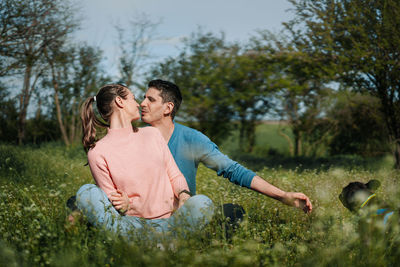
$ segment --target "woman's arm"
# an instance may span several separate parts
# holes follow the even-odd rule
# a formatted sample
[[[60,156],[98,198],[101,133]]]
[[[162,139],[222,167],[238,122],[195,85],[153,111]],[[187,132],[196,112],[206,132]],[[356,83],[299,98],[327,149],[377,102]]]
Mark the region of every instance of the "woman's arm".
[[[117,191],[111,194],[110,198],[109,199],[113,205],[115,209],[121,213],[121,214],[125,214],[130,208],[130,200],[127,194],[124,192],[118,189],[117,190]]]
[[[94,179],[98,187],[100,187],[106,194],[110,201],[118,212],[125,213],[130,207],[130,201],[126,193],[118,190],[112,180],[111,176],[106,163],[103,157],[99,154],[92,150],[90,150],[88,154],[88,161],[91,172]]]

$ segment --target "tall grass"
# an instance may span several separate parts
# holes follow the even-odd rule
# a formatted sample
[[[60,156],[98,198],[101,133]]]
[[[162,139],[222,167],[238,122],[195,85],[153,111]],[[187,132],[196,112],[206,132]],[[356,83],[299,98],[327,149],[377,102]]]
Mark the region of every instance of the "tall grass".
[[[384,200],[393,206],[398,206],[400,198],[399,189],[400,173],[387,168],[371,170],[360,168],[348,168],[334,167],[319,170],[307,169],[262,168],[257,173],[270,182],[286,190],[304,192],[313,200],[314,212],[309,216],[300,211],[258,194],[250,190],[233,185],[201,165],[198,174],[198,193],[207,194],[217,205],[229,202],[241,204],[246,210],[245,219],[231,240],[226,240],[221,221],[215,220],[203,230],[188,237],[178,237],[173,240],[165,240],[164,249],[158,249],[157,244],[139,239],[127,240],[87,225],[85,221],[72,227],[65,222],[68,211],[64,203],[83,184],[92,182],[89,168],[84,166],[86,157],[81,147],[67,148],[53,143],[39,148],[0,145],[0,266],[116,266],[148,265],[153,266],[189,265],[196,266],[243,266],[247,265],[276,266],[377,266],[396,265],[400,256],[398,222],[394,222],[391,227],[384,228],[370,216],[360,216],[352,214],[341,205],[338,196],[341,190],[348,182],[356,180],[365,182],[371,179],[378,179],[383,184],[377,193]],[[366,225],[376,225],[376,227],[363,227]]]

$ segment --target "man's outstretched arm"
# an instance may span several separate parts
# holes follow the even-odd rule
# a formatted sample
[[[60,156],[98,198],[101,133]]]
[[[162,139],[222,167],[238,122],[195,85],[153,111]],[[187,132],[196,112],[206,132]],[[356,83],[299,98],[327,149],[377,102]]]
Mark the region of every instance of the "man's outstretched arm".
[[[255,175],[251,183],[250,188],[253,190],[280,201],[285,204],[301,209],[306,213],[310,213],[312,210],[312,205],[310,200],[305,194],[297,192],[286,192],[280,189],[269,183],[260,177]]]

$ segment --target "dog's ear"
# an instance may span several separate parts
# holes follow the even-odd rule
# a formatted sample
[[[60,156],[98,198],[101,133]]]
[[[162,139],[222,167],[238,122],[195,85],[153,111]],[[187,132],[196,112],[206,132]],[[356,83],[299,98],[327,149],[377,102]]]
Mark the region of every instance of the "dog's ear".
[[[376,190],[380,187],[381,183],[377,180],[370,180],[366,185],[368,189],[372,191],[372,192]]]

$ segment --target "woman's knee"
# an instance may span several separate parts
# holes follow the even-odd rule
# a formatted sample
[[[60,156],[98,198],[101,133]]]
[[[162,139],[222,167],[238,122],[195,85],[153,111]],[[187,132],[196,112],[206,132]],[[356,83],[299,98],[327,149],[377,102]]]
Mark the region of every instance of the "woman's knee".
[[[77,191],[76,198],[76,203],[78,207],[79,208],[83,208],[81,207],[86,206],[89,204],[93,205],[96,203],[100,201],[104,201],[108,200],[107,196],[105,195],[104,191],[97,186],[93,184],[85,184]]]
[[[100,189],[94,184],[85,184],[79,188],[77,192],[77,196],[80,195],[90,192],[93,190],[95,190]]]
[[[187,200],[189,201],[198,207],[212,207],[214,206],[212,200],[206,196],[204,195],[196,195],[192,197]]]

